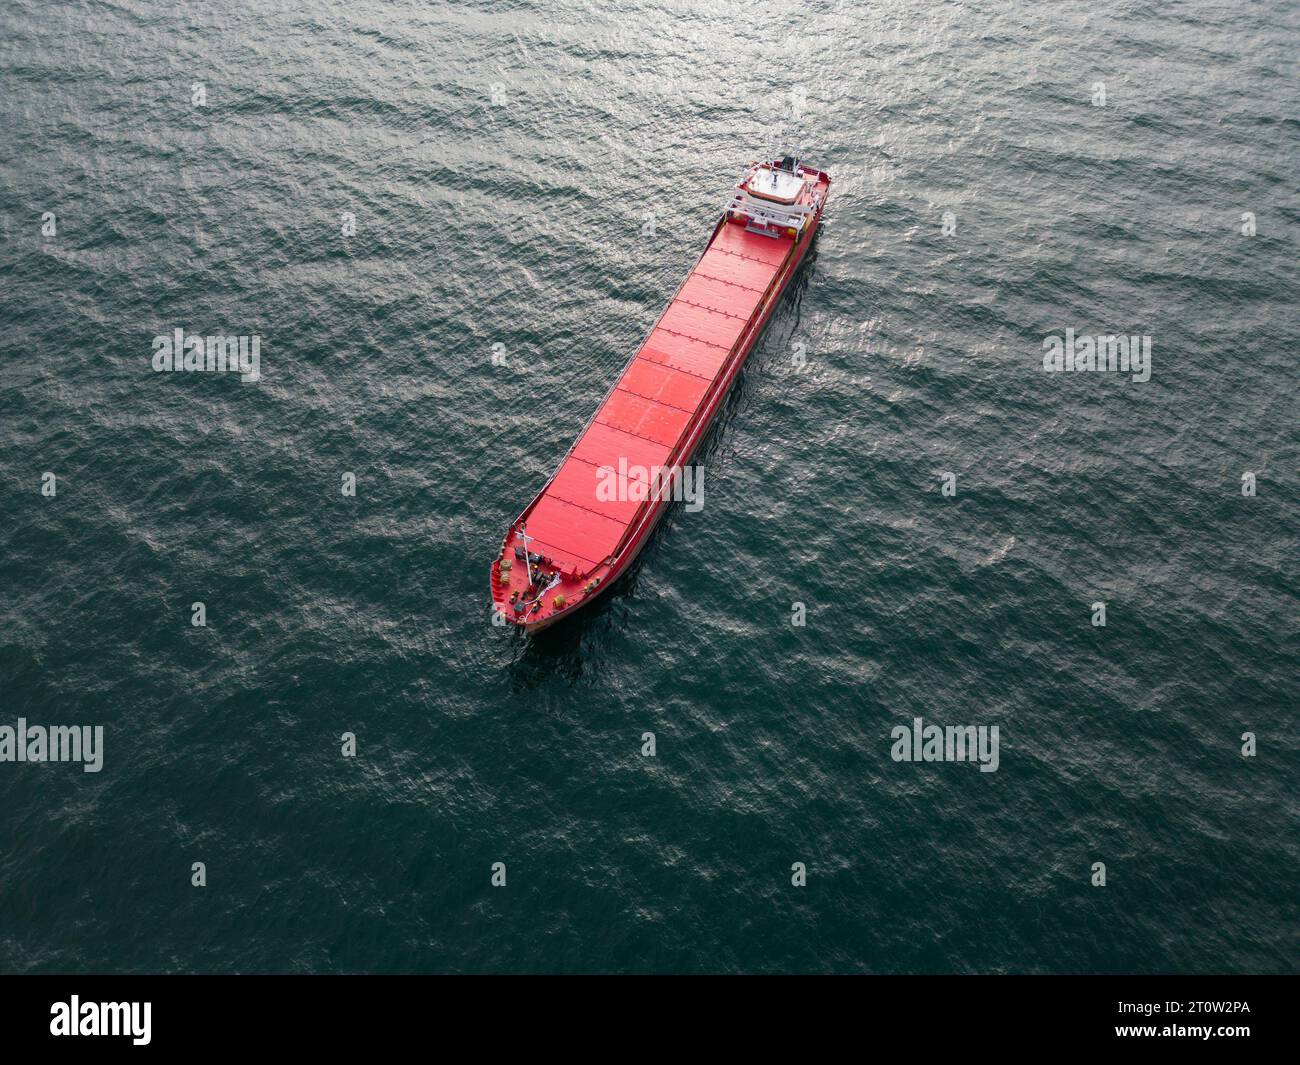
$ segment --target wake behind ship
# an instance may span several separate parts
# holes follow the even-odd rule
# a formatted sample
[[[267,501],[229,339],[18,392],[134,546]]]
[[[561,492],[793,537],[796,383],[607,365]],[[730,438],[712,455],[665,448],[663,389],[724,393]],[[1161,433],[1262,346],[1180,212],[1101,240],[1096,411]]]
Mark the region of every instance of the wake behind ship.
[[[494,608],[509,621],[533,633],[573,613],[606,591],[635,559],[672,498],[689,461],[817,232],[829,191],[830,177],[790,156],[752,165],[737,185],[701,256],[549,481],[507,531],[489,575]]]

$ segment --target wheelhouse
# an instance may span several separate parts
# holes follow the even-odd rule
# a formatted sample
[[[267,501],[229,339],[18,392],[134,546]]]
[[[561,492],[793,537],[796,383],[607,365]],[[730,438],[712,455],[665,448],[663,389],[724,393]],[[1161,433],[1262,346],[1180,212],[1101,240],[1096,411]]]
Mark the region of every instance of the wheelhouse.
[[[747,231],[774,238],[799,238],[808,222],[819,210],[819,198],[816,190],[821,172],[803,166],[796,157],[788,155],[780,159],[753,164],[736,185],[726,211],[727,221],[743,225]]]

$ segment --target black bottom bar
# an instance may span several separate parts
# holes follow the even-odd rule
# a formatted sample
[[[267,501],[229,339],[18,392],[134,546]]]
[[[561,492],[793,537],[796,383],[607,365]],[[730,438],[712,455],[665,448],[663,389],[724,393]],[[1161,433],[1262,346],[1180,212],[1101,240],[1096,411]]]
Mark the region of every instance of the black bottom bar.
[[[616,1045],[678,1047],[689,1032],[692,1045],[786,1042],[809,1051],[848,1037],[862,1051],[902,1043],[913,1048],[1051,1049],[1140,1048],[1245,1052],[1281,1049],[1294,1031],[1294,985],[1282,977],[862,977],[831,980],[781,978],[574,978],[387,976],[13,976],[0,980],[0,1028],[4,1052],[77,1049],[96,1054],[113,1044],[132,1053],[277,1049],[347,1053],[415,1040],[449,1049],[463,1039],[487,1053],[525,1039],[534,1053],[547,1045],[613,1047],[611,1029],[624,1031]]]

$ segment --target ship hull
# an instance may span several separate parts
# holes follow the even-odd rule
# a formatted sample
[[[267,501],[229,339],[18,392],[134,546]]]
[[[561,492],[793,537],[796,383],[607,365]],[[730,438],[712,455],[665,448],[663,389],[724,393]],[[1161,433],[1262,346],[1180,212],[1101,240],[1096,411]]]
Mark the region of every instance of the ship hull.
[[[700,273],[702,265],[721,243],[723,252],[736,250],[742,270],[752,268],[757,275],[758,257],[773,258],[770,249],[786,247],[777,269],[744,322],[744,326],[715,375],[707,382],[708,392],[683,425],[671,453],[672,465],[678,470],[691,462],[746,362],[805,259],[819,230],[830,180],[823,172],[800,168],[817,177],[813,184],[816,208],[796,240],[779,241],[746,228],[743,237],[739,237],[739,227],[724,214],[691,273],[652,330],[650,337],[629,366],[633,367],[677,304],[738,320],[722,300],[716,303],[716,310],[691,302],[695,294],[689,283],[699,276],[710,282],[714,277]],[[570,585],[570,574],[561,569],[575,557],[551,547],[560,560],[544,559],[555,567],[554,578],[563,591],[581,587],[581,593],[561,607],[545,602],[542,616],[512,616],[513,598],[507,598],[512,585],[512,573],[501,569],[501,560],[519,556],[518,541],[530,548],[536,540],[544,551],[562,536],[548,530],[547,524],[531,517],[553,491],[586,438],[581,435],[561,466],[511,527],[502,543],[502,554],[489,575],[495,605],[508,621],[530,633],[537,633],[569,618],[601,597],[626,573],[651,537],[671,501],[671,496],[648,500],[629,521],[616,550]],[[619,380],[583,433],[602,427],[602,415],[617,430],[621,425],[603,413],[617,403]],[[517,591],[523,580],[520,569],[513,572],[513,586]],[[520,534],[532,520],[534,535],[523,540]],[[738,283],[735,291],[742,302],[748,294]],[[581,578],[595,573],[597,579],[582,585]],[[572,495],[559,501],[567,505]],[[585,558],[574,565],[576,571]],[[720,273],[714,267],[709,274]]]

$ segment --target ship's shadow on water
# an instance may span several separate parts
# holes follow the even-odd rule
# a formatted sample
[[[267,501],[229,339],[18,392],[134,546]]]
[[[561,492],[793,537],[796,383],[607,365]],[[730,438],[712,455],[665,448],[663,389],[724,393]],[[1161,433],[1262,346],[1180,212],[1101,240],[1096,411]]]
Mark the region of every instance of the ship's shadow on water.
[[[674,509],[685,504],[673,501],[637,558],[605,594],[570,618],[532,635],[517,631],[512,634],[520,648],[510,665],[511,689],[517,693],[534,691],[549,681],[558,679],[573,686],[593,684],[599,679],[607,654],[617,635],[629,622],[641,569],[653,554],[666,524],[670,522]]]
[[[595,683],[616,634],[635,620],[636,592],[643,567],[654,562],[686,502],[672,500],[636,559],[608,592],[573,616],[535,634],[513,633],[521,646],[510,666],[512,692],[533,692],[548,681],[558,679],[575,686]],[[690,465],[705,469],[723,438],[740,403],[747,394],[747,381],[763,368],[754,366],[755,359],[768,348],[773,336],[793,336],[799,326],[801,301],[814,269],[820,237],[819,232],[773,313],[697,448]]]

